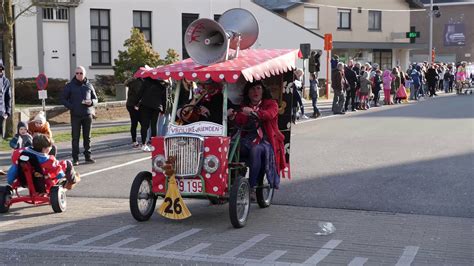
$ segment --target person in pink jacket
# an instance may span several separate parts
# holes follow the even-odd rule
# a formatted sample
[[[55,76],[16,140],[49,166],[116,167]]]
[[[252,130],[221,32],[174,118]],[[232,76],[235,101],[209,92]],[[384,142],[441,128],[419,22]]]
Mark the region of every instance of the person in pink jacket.
[[[393,104],[393,101],[391,99],[390,90],[391,92],[391,85],[393,78],[390,70],[385,70],[383,74],[383,81],[384,99],[384,103],[385,105],[389,105]]]

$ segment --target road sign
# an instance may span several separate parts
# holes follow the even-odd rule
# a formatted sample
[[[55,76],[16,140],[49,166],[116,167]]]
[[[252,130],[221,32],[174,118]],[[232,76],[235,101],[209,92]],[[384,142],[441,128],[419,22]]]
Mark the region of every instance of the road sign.
[[[420,37],[420,32],[417,32],[414,26],[412,26],[411,28],[410,26],[410,31],[408,32],[406,32],[406,38],[409,38],[410,39],[410,43],[415,43],[416,39]]]
[[[333,47],[332,41],[333,43],[332,38],[332,34],[328,33],[330,34],[325,34],[324,37],[324,50],[328,51],[331,50],[332,50],[332,45]]]
[[[46,89],[48,85],[48,80],[47,76],[43,73],[42,73],[38,75],[35,80],[37,87],[38,90],[46,90]]]

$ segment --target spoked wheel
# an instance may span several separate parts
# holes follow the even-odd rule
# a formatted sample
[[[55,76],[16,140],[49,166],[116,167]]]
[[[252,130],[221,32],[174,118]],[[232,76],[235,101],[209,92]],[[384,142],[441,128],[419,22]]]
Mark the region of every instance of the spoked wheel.
[[[157,198],[152,191],[152,176],[150,172],[144,171],[139,173],[138,173],[133,182],[130,193],[130,210],[133,217],[138,221],[147,221],[152,215],[156,205],[156,200]]]
[[[229,202],[229,209],[230,219],[232,224],[235,228],[239,228],[244,227],[247,221],[248,216],[250,208],[250,187],[249,183],[247,179],[242,177],[237,177],[234,182],[231,188]]]
[[[54,212],[59,213],[66,211],[67,206],[66,191],[63,187],[59,186],[53,186],[50,191],[50,201],[52,208]]]
[[[0,186],[0,213],[4,213],[8,212],[11,204],[10,204],[12,197],[12,192],[9,188],[9,187],[4,186]]]
[[[270,206],[271,204],[274,193],[274,188],[271,188],[269,184],[265,173],[258,181],[258,186],[256,189],[256,196],[257,202],[260,208],[266,208]]]

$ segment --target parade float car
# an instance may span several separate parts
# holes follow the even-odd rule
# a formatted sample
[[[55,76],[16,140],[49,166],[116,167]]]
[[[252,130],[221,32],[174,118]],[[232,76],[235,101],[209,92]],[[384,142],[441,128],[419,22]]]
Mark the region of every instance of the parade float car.
[[[35,157],[21,152],[23,150],[15,150],[12,155],[12,162],[18,162],[18,173],[17,177],[11,186],[0,186],[0,213],[5,213],[9,211],[11,205],[17,203],[24,203],[31,204],[36,206],[50,204],[54,212],[59,213],[65,211],[67,206],[66,195],[67,188],[65,190],[66,179],[57,179],[48,175],[44,175],[40,166]],[[25,188],[28,190],[28,194],[23,193]]]
[[[246,163],[240,159],[240,134],[243,129],[227,122],[227,114],[230,103],[239,105],[245,83],[260,80],[271,90],[272,96],[278,103],[279,109],[278,120],[279,128],[285,137],[285,160],[289,162],[292,90],[290,88],[299,51],[294,49],[256,49],[238,50],[248,48],[255,42],[258,29],[255,18],[248,11],[240,9],[231,9],[223,14],[218,23],[208,19],[198,19],[190,25],[185,34],[186,48],[191,58],[172,64],[155,68],[142,68],[135,73],[136,78],[164,80],[171,80],[175,84],[168,94],[169,111],[164,115],[170,117],[166,135],[152,138],[152,170],[139,172],[133,182],[130,193],[130,209],[134,218],[139,221],[144,221],[150,218],[155,208],[157,197],[163,197],[164,201],[159,211],[165,218],[180,219],[186,210],[183,198],[196,198],[209,200],[211,204],[229,203],[229,214],[232,225],[238,229],[246,224],[250,206],[250,185],[246,176],[247,168]],[[218,110],[222,121],[183,121],[183,109],[193,109],[192,104],[179,109],[178,100],[184,91],[181,82],[192,81],[202,84],[214,83],[220,88],[222,95]],[[261,208],[270,207],[274,191],[263,174],[260,175],[256,189],[256,201]],[[166,175],[164,165],[173,157],[173,176]],[[180,196],[169,196],[171,190],[176,186]],[[230,58],[228,53],[233,53],[234,57]],[[241,23],[246,25],[233,25]]]

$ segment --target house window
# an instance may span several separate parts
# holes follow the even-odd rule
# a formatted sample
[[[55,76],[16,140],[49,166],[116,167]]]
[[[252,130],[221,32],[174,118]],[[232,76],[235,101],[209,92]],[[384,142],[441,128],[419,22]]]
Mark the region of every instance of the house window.
[[[304,27],[310,29],[319,29],[319,8],[311,7],[304,7]]]
[[[190,57],[186,50],[184,41],[184,37],[186,32],[187,27],[195,20],[196,20],[199,18],[199,14],[182,13],[182,51],[183,59],[186,59]]]
[[[381,30],[381,11],[369,11],[368,15],[369,15],[368,25],[368,29],[370,30],[379,31]]]
[[[68,8],[61,8],[57,7],[59,8],[43,8],[43,20],[52,20],[67,21],[68,19]]]
[[[133,11],[133,26],[138,29],[145,35],[145,39],[149,42],[151,43],[151,12],[149,11]]]
[[[338,9],[338,29],[351,29],[351,10],[349,9]]]
[[[381,70],[387,69],[392,70],[392,50],[388,49],[384,50],[373,50],[373,63],[375,63],[379,64]]]
[[[110,34],[110,10],[100,9],[91,9],[90,12],[91,36],[91,59],[92,65],[111,65],[111,56],[110,49],[111,51]]]

